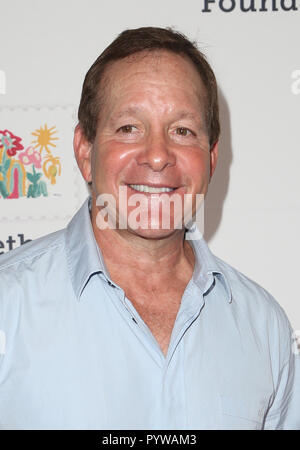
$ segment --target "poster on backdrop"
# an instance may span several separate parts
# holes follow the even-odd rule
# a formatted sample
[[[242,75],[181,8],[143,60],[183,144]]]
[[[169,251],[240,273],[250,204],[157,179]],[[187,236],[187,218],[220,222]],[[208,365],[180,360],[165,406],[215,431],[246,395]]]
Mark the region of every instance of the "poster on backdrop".
[[[70,218],[78,205],[77,169],[72,150],[72,140],[74,124],[74,111],[71,107],[41,108],[26,107],[28,108],[0,108],[0,201],[1,219],[19,220],[58,218]]]

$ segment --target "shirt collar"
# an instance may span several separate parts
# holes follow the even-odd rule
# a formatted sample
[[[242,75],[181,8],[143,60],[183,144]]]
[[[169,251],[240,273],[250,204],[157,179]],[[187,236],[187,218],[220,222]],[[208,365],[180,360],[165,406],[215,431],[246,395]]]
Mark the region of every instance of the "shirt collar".
[[[77,300],[79,300],[82,292],[92,275],[96,273],[103,273],[106,278],[110,278],[101,253],[97,244],[92,227],[90,215],[91,197],[88,197],[69,223],[66,229],[66,251],[69,270],[73,287]]]
[[[193,276],[193,281],[201,290],[205,295],[211,288],[215,282],[215,278],[219,278],[224,288],[226,298],[230,304],[232,300],[232,295],[230,285],[227,277],[220,267],[216,258],[210,250],[203,236],[195,224],[189,230],[189,242],[194,250],[195,258],[195,264]]]
[[[90,216],[91,197],[88,197],[69,223],[66,229],[66,248],[67,260],[73,287],[77,300],[80,300],[81,295],[90,278],[97,273],[102,273],[108,282],[112,284],[103,257],[95,239]],[[195,257],[195,264],[193,276],[193,281],[200,289],[205,294],[210,290],[215,281],[215,277],[219,278],[224,287],[226,297],[231,303],[231,290],[227,278],[218,265],[216,258],[211,252],[203,237],[195,225],[193,228],[189,229],[189,241],[194,251]]]

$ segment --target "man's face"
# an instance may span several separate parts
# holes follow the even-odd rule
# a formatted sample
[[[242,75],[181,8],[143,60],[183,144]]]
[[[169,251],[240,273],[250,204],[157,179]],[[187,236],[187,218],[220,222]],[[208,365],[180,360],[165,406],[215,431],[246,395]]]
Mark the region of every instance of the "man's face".
[[[162,217],[151,218],[151,199],[160,197],[161,193],[146,192],[147,187],[175,189],[164,194],[170,196],[176,193],[183,199],[184,194],[206,194],[210,178],[216,163],[217,148],[210,150],[209,140],[205,119],[205,92],[199,75],[191,62],[180,56],[170,52],[158,51],[159,52],[138,54],[113,63],[107,70],[103,104],[101,108],[97,131],[91,154],[91,167],[92,187],[94,199],[100,194],[113,194],[117,202],[117,213],[119,206],[119,186],[127,186],[127,214],[133,210],[133,206],[128,206],[129,197],[135,194],[139,194],[141,189],[149,207],[148,230],[130,230],[129,224],[129,231],[146,237],[163,237],[175,231],[162,229]]]

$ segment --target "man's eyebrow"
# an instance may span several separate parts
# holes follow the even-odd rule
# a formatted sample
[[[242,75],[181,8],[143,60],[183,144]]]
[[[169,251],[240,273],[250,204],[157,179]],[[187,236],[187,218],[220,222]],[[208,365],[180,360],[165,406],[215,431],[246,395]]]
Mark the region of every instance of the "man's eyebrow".
[[[179,119],[190,119],[195,120],[199,122],[201,122],[201,113],[197,114],[190,112],[182,110],[183,111],[177,111],[176,116]]]
[[[202,123],[201,115],[199,112],[199,114],[191,112],[184,110],[180,110],[175,112],[174,116],[175,120],[185,119],[189,119],[197,121],[198,123]],[[113,121],[120,119],[125,116],[127,116],[139,114],[142,112],[142,109],[138,107],[129,107],[115,114],[112,114],[111,119]]]
[[[111,118],[114,120],[122,118],[123,116],[132,115],[136,114],[141,112],[141,109],[137,107],[129,107],[124,110],[120,111],[119,113],[113,114]]]

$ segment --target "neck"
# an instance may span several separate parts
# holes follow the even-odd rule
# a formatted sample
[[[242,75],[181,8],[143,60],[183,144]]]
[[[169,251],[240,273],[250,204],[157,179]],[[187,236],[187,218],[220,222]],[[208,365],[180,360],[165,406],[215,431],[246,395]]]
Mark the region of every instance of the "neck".
[[[184,240],[184,230],[176,230],[168,236],[161,238],[146,238],[128,230],[109,229],[101,230],[96,226],[96,217],[98,209],[93,200],[91,217],[94,234],[98,245],[104,258],[105,263],[111,276],[116,273],[122,273],[128,275],[135,274],[135,278],[147,283],[152,283],[156,280],[161,280],[176,276],[177,273],[182,278],[191,277],[194,265],[194,254],[189,242]]]

